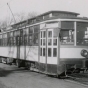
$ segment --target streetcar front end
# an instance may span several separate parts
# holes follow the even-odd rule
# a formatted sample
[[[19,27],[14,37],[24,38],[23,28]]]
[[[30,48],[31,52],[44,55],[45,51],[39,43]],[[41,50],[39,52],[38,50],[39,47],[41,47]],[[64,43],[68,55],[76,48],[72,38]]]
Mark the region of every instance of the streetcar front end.
[[[61,43],[60,48],[60,64],[61,68],[59,68],[59,72],[63,72],[64,71],[66,73],[79,73],[81,71],[87,70],[88,66],[87,64],[88,62],[88,22],[83,20],[76,20],[74,21],[62,21],[61,24],[60,39]]]

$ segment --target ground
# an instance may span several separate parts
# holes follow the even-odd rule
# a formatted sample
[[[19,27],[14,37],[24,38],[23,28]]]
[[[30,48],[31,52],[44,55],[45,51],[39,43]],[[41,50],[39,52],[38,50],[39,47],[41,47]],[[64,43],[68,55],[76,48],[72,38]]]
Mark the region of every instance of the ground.
[[[54,77],[50,77],[44,74],[42,74],[28,70],[24,70],[24,68],[18,68],[14,65],[9,66],[9,65],[4,64],[0,63],[0,88],[88,88],[88,86],[85,86],[78,83],[74,82],[67,81],[63,79],[59,79]]]

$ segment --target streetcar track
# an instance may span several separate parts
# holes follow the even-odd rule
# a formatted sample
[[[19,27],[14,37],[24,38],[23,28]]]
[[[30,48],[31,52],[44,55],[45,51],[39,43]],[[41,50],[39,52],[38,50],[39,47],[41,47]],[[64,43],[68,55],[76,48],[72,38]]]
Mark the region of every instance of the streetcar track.
[[[77,83],[81,85],[86,86],[88,87],[88,75],[84,73],[82,74],[74,74],[67,76],[69,78],[63,80],[70,82]]]
[[[81,83],[77,81],[67,79],[63,80],[69,82],[76,84],[81,85],[85,87],[88,87],[88,85],[86,84]]]

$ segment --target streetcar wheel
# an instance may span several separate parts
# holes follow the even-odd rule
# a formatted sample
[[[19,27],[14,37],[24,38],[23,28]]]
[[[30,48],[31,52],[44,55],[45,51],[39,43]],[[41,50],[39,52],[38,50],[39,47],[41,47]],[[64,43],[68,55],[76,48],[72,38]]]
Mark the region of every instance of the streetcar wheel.
[[[30,66],[31,66],[29,62],[25,62],[25,68],[26,70],[30,70]]]
[[[19,69],[20,67],[20,61],[18,60],[16,60],[16,65]]]
[[[76,70],[76,73],[80,73],[80,69],[78,67]]]
[[[57,75],[57,78],[62,79],[61,75]]]

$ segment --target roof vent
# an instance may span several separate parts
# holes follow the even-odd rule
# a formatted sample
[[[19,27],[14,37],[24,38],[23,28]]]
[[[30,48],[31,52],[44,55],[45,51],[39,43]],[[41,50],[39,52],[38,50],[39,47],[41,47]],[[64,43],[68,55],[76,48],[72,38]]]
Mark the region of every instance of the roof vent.
[[[51,14],[50,12],[49,17],[52,17],[52,13]]]

